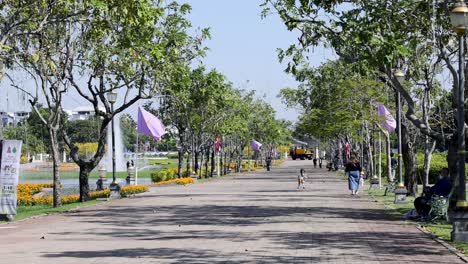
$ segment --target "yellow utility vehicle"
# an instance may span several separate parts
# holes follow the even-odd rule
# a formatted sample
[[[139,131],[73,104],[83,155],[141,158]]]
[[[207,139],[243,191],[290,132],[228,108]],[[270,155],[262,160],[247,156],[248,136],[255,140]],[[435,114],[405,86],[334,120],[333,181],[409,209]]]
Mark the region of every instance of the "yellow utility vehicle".
[[[298,159],[302,160],[309,159],[307,160],[311,160],[313,159],[314,151],[313,149],[308,149],[305,147],[294,147],[290,149],[290,155],[294,161],[295,160]]]

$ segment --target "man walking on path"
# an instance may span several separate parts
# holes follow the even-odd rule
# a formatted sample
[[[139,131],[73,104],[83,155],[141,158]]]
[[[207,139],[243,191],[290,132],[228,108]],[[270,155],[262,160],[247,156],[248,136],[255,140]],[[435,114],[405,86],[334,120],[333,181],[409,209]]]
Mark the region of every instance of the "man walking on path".
[[[45,216],[0,226],[0,264],[7,263],[63,264],[82,263],[142,264],[151,263],[295,263],[428,263],[449,264],[464,263],[444,247],[423,234],[414,225],[406,225],[380,205],[364,197],[349,196],[342,177],[332,172],[313,170],[310,161],[287,161],[268,173],[264,170],[243,174],[236,174],[201,184],[182,186],[152,187],[150,192],[131,199],[114,200],[64,214]],[[295,190],[295,177],[300,168],[312,171],[308,176],[314,184],[299,192]]]

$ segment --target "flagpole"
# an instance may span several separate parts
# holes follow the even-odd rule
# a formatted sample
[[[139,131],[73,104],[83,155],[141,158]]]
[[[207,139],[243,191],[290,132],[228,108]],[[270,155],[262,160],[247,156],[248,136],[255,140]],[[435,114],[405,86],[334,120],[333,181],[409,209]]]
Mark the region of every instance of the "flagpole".
[[[135,163],[135,185],[137,185],[138,181],[138,166],[139,148],[139,140],[138,123],[139,119],[138,121],[139,116],[138,111],[140,107],[140,102],[138,102],[137,119],[136,143],[136,147],[135,154],[136,152]]]
[[[137,185],[138,179],[138,164],[139,148],[139,133],[137,130],[136,137],[136,154],[135,171],[135,185]]]

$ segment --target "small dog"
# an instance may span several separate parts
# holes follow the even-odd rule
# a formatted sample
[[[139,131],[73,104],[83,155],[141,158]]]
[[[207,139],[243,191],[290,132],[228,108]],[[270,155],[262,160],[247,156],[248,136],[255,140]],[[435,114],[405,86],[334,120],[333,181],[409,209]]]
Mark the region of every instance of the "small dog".
[[[298,177],[298,188],[299,190],[302,186],[302,189],[305,189],[305,179],[307,178],[306,175],[305,169],[301,168],[300,171],[300,175]]]

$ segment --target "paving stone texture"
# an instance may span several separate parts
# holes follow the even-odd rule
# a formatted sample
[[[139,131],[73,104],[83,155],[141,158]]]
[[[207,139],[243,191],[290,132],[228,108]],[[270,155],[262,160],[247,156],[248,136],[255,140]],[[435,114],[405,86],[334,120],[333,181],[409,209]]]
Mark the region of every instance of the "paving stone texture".
[[[356,197],[350,195],[345,181],[325,169],[313,169],[310,161],[288,161],[280,167],[275,167],[271,172],[261,171],[243,175],[237,175],[210,182],[195,185],[152,188],[151,192],[129,199],[111,201],[62,215],[52,215],[0,226],[0,263],[46,264],[92,263],[96,264],[145,263],[367,263],[465,263],[442,246],[429,238],[412,225],[408,225],[395,216],[391,216],[379,205],[362,194]],[[301,166],[307,169],[309,178],[305,190],[297,190],[297,176]]]

